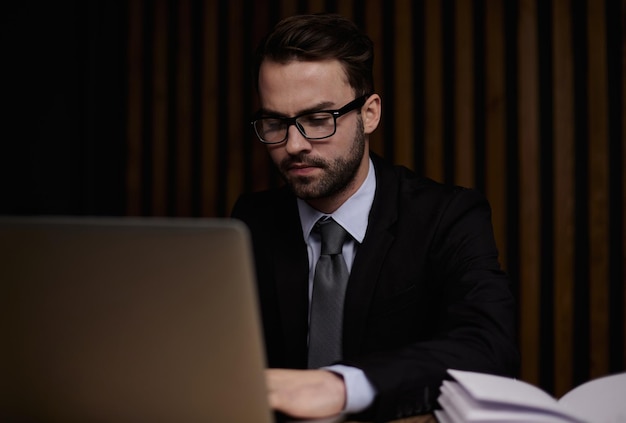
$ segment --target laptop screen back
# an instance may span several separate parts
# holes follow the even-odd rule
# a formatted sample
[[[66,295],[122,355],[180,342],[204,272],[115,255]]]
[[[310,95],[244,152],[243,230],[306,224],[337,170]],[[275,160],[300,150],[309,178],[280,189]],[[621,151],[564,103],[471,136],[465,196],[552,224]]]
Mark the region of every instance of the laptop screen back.
[[[111,421],[120,422],[161,421],[270,422],[272,417],[267,405],[262,371],[264,360],[248,233],[241,223],[226,219],[49,218],[1,218],[0,223],[0,312],[3,343],[0,372],[0,421]]]

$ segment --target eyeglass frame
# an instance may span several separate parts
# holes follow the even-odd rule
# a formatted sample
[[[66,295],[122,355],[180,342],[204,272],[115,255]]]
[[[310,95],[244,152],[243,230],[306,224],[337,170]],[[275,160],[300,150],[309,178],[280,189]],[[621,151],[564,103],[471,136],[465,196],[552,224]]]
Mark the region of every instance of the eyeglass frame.
[[[293,117],[267,116],[260,116],[250,122],[251,125],[257,137],[263,144],[272,145],[283,143],[287,140],[290,126],[293,124],[304,138],[315,141],[332,137],[336,133],[337,127],[337,119],[346,114],[363,106],[368,98],[370,97],[370,93],[356,98],[339,109],[331,110],[308,111]],[[331,134],[321,137],[310,137],[304,133],[304,131],[296,121],[303,116],[314,114],[317,113],[329,113],[333,118],[334,128]],[[277,119],[286,123],[285,137],[279,141],[265,141],[259,134],[256,127],[256,122],[262,119]]]

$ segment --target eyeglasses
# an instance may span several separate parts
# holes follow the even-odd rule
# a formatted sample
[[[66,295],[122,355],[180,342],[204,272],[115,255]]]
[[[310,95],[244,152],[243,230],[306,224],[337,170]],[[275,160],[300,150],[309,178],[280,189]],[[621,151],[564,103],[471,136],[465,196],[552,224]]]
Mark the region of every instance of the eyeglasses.
[[[303,136],[309,140],[320,140],[330,137],[336,133],[336,119],[358,108],[362,107],[369,95],[359,97],[337,110],[323,110],[304,113],[291,118],[281,117],[261,117],[256,119],[251,122],[257,136],[262,143],[269,144],[276,144],[284,142],[287,139],[289,126],[294,125]]]

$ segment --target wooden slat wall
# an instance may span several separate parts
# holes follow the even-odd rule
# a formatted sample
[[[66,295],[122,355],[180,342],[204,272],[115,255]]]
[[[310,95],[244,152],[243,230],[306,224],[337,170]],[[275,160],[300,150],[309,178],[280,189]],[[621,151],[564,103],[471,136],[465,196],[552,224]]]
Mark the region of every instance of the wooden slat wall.
[[[556,378],[555,391],[565,393],[572,384],[571,370],[573,363],[572,357],[573,335],[574,241],[574,199],[575,195],[574,172],[574,113],[573,106],[574,96],[571,88],[573,84],[573,57],[571,37],[572,24],[571,19],[571,5],[566,1],[555,1],[553,5],[554,26],[552,31],[554,62],[553,70],[554,94],[554,185],[559,188],[554,192],[554,209],[553,213],[554,229],[554,249],[559,253],[554,256],[554,353],[559,359],[555,361],[554,373],[560,377]]]
[[[605,20],[606,14],[604,2],[589,1],[587,5],[588,67],[587,89],[588,93],[588,107],[589,173],[589,247],[590,279],[594,284],[594,288],[590,290],[590,343],[595,347],[590,350],[591,376],[596,377],[607,373],[609,365],[609,317],[608,313],[609,279],[609,219],[608,198],[609,194],[608,137],[608,109],[607,105],[608,91],[606,50],[597,46],[606,46]]]
[[[257,105],[251,73],[251,55],[259,39],[281,17],[296,13],[329,11],[345,14],[366,30],[376,43],[376,87],[383,99],[383,122],[370,141],[374,151],[436,180],[473,187],[485,192],[492,205],[494,226],[503,264],[511,275],[520,301],[519,332],[522,360],[521,377],[557,395],[590,378],[626,369],[624,340],[626,333],[626,237],[625,226],[626,172],[623,165],[626,154],[626,0],[459,0],[321,1],[237,0],[226,2],[194,0],[128,1],[128,116],[127,213],[131,215],[180,216],[227,216],[239,193],[279,185],[265,150],[248,131],[248,119]]]
[[[538,33],[532,29],[537,26],[537,6],[533,0],[521,0],[519,6],[519,17],[517,31],[518,96],[517,101],[518,118],[517,149],[519,173],[518,199],[519,209],[519,219],[516,230],[518,235],[520,267],[517,272],[521,284],[520,297],[520,304],[538,304],[541,293],[541,277],[540,273],[542,262],[541,227],[541,202],[540,198],[542,187],[540,181],[539,121],[538,62]],[[540,360],[537,346],[541,344],[541,333],[540,324],[543,320],[540,307],[535,307],[535,313],[521,313],[520,329],[521,340],[521,353],[525,360],[522,369],[522,378],[534,382],[538,381]]]

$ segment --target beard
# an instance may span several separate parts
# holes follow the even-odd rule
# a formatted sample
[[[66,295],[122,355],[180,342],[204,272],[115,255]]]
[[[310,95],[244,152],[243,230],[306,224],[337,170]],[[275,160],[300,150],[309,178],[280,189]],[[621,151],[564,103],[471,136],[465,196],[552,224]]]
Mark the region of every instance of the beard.
[[[348,154],[344,157],[339,157],[329,160],[310,156],[303,154],[286,158],[279,164],[278,169],[282,177],[296,196],[304,200],[327,198],[337,194],[347,189],[353,181],[359,167],[365,151],[365,138],[362,117],[358,116],[356,128]],[[321,177],[295,176],[289,174],[288,169],[294,163],[302,163],[320,168],[323,172]]]

